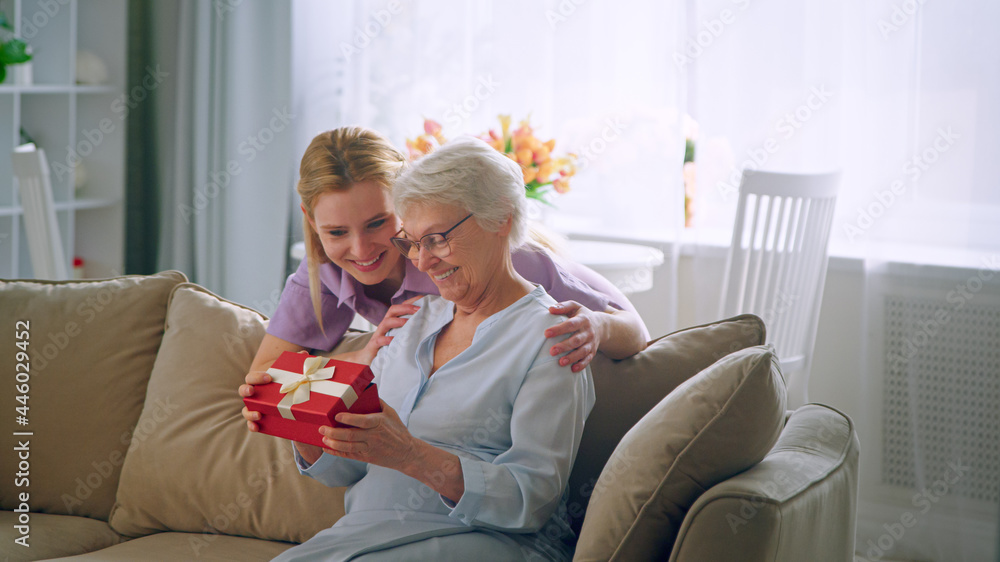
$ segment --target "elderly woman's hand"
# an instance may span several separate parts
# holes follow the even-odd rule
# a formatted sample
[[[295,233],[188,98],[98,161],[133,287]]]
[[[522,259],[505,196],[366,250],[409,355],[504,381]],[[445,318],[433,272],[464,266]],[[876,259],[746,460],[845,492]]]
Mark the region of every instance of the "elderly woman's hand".
[[[606,319],[602,313],[597,313],[575,301],[565,301],[549,308],[551,314],[570,316],[569,319],[545,331],[545,337],[550,338],[565,334],[573,334],[550,348],[550,354],[554,356],[569,352],[566,356],[559,359],[560,366],[572,365],[572,372],[582,371],[593,359],[600,345]]]
[[[326,452],[345,458],[373,464],[405,472],[404,467],[413,462],[418,443],[410,433],[397,414],[388,404],[380,400],[383,412],[371,414],[356,414],[345,412],[336,415],[335,421],[353,426],[335,428],[328,426],[321,427],[320,432],[324,435],[323,442],[327,445]]]

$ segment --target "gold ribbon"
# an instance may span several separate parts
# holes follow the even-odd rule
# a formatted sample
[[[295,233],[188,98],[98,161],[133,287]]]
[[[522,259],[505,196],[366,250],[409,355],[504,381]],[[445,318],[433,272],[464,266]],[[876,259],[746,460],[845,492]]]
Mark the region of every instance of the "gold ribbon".
[[[358,398],[352,386],[330,380],[334,374],[335,367],[322,367],[329,359],[322,357],[307,357],[304,363],[302,373],[298,373],[281,369],[271,368],[266,371],[271,376],[273,381],[282,384],[279,392],[285,395],[277,405],[279,412],[283,418],[295,420],[290,407],[310,400],[311,392],[341,398],[348,410]]]

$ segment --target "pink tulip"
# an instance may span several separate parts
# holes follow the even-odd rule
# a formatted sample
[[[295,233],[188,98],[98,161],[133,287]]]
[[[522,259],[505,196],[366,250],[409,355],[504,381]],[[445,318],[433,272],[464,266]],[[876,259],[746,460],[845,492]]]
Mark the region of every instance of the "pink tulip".
[[[425,119],[424,123],[424,127],[425,133],[429,135],[436,136],[442,131],[442,126],[434,120],[429,119]]]

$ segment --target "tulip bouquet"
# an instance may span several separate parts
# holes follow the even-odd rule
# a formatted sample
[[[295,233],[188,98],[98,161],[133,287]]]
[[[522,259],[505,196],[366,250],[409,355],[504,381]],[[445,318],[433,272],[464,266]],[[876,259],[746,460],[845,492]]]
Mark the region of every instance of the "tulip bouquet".
[[[549,204],[546,197],[550,187],[557,193],[566,193],[569,189],[569,181],[576,171],[576,155],[571,153],[561,157],[554,157],[552,153],[555,143],[554,139],[543,142],[535,136],[528,119],[521,121],[518,128],[511,132],[511,117],[507,115],[499,115],[501,129],[499,133],[494,129],[478,136],[498,151],[520,165],[522,170],[527,197]],[[429,119],[424,120],[424,134],[412,139],[407,139],[406,143],[411,161],[431,152],[437,146],[443,145],[448,140],[443,136],[441,124]]]

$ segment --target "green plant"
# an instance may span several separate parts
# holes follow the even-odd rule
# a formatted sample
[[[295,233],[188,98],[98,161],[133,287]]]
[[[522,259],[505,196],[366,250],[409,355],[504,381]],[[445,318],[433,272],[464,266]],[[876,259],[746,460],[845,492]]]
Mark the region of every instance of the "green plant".
[[[6,66],[24,63],[30,61],[32,57],[29,46],[22,40],[14,37],[14,29],[4,13],[0,11],[0,83],[6,78],[7,70]]]

